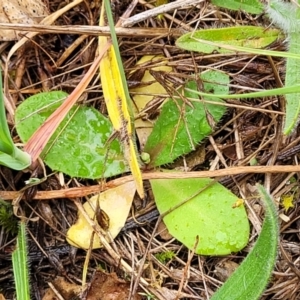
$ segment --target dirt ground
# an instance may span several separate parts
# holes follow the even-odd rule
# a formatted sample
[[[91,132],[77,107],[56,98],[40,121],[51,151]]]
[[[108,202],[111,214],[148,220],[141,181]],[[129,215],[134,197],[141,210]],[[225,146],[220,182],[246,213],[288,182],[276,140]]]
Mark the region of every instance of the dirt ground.
[[[259,228],[264,218],[264,210],[259,202],[249,197],[252,186],[259,182],[268,187],[275,200],[279,201],[281,196],[292,192],[294,196],[293,206],[286,211],[279,205],[278,212],[286,217],[280,217],[280,248],[275,269],[262,299],[300,299],[299,266],[300,243],[299,238],[299,198],[297,173],[257,174],[242,173],[234,176],[230,175],[219,178],[220,182],[247,201],[247,207],[254,211],[260,224],[254,224],[251,217],[251,234],[248,246],[240,252],[223,257],[210,257],[195,255],[175,239],[165,240],[159,235],[156,225],[158,217],[149,183],[145,181],[146,200],[142,203],[137,197],[125,227],[115,240],[114,249],[138,274],[137,278],[123,269],[119,262],[105,249],[93,250],[90,255],[87,273],[87,289],[81,293],[82,275],[87,252],[70,246],[65,240],[66,230],[77,220],[77,210],[74,200],[84,202],[88,188],[99,185],[97,181],[76,179],[64,175],[62,187],[60,176],[46,167],[47,180],[27,191],[19,206],[28,219],[28,241],[31,277],[32,299],[42,299],[51,282],[62,298],[51,295],[49,299],[108,299],[109,289],[99,292],[105,295],[97,298],[95,292],[89,292],[100,282],[106,282],[127,293],[118,292],[114,299],[180,299],[208,299],[226,279],[232,271],[247,255],[254,243],[258,234],[255,228]],[[246,54],[215,54],[204,55],[181,50],[175,46],[175,40],[180,34],[196,29],[227,27],[238,25],[270,25],[265,15],[253,16],[240,12],[233,12],[215,7],[207,1],[194,6],[187,6],[159,17],[150,17],[134,25],[135,30],[118,32],[120,49],[127,75],[135,69],[136,62],[144,55],[164,55],[174,71],[169,75],[174,81],[183,82],[190,74],[208,69],[222,70],[230,75],[231,93],[242,93],[257,89],[268,89],[279,87],[278,78],[284,80],[284,59]],[[17,105],[29,96],[38,92],[57,89],[71,92],[86,73],[95,56],[97,46],[96,31],[84,32],[84,25],[98,25],[100,3],[96,0],[92,2],[85,1],[66,12],[55,21],[55,25],[66,25],[64,34],[48,26],[10,58],[7,81]],[[282,114],[277,113],[284,111],[284,99],[280,97],[266,97],[262,99],[227,100],[228,110],[210,138],[206,139],[201,147],[205,149],[205,161],[192,166],[193,171],[208,170],[212,164],[216,170],[234,166],[247,166],[252,158],[256,159],[259,165],[298,165],[300,141],[297,129],[290,137],[283,139],[281,131],[282,125]],[[7,299],[13,299],[14,292],[11,255],[15,242],[15,236],[0,228],[0,290]],[[0,167],[0,198],[12,201],[24,186],[24,181],[29,179],[32,174],[13,171],[5,167]],[[83,101],[106,113],[99,79],[95,78],[85,92]],[[16,41],[4,42],[0,43],[1,63],[5,64],[8,53]],[[117,20],[132,1],[112,1]],[[150,2],[139,1],[132,15],[154,8]],[[47,2],[50,12],[54,12],[68,3],[55,0]],[[280,40],[270,45],[270,49],[280,51],[285,49],[284,41]],[[20,142],[11,122],[10,123],[15,142]],[[95,271],[100,267],[112,276]],[[76,189],[72,196],[67,192]],[[146,289],[143,281],[150,285]],[[183,161],[176,162],[183,167]],[[163,257],[160,253],[170,253]]]

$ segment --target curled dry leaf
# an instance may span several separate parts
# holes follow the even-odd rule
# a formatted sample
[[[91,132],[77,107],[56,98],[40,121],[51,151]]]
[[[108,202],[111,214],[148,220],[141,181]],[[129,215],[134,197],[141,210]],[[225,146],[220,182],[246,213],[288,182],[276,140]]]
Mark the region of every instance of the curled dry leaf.
[[[11,23],[32,24],[39,23],[45,16],[49,15],[49,12],[42,0],[2,0],[0,7],[0,23]],[[1,30],[0,35],[0,40],[5,41],[15,40],[18,39],[18,32],[11,30]]]
[[[110,241],[116,237],[126,222],[136,189],[134,182],[129,182],[114,188],[110,189],[92,197],[90,200],[83,205],[84,209],[91,219],[94,219],[95,211],[98,206],[103,212],[103,216],[106,216],[107,226],[109,228],[102,228],[108,231],[108,241]],[[79,212],[78,219],[76,223],[72,226],[70,228],[67,233],[67,240],[71,245],[85,249],[89,248],[91,244],[91,239],[93,232],[93,230],[84,217],[81,212]],[[95,233],[92,248],[95,249],[102,247],[98,236]],[[100,223],[99,218],[97,218],[99,224]],[[96,204],[99,200],[99,205]]]

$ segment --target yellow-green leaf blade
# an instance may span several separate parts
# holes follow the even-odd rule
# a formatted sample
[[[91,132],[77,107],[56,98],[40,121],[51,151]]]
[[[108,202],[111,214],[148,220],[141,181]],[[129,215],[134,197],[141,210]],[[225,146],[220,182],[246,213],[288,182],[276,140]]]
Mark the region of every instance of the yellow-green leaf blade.
[[[196,254],[209,255],[224,255],[239,251],[247,244],[249,236],[249,224],[244,206],[242,205],[236,207],[237,197],[220,184],[207,177],[202,179],[160,179],[150,180],[156,203],[158,210],[162,214],[182,203],[187,199],[191,199],[166,215],[163,219],[170,233],[177,239],[190,249],[194,249],[197,236],[199,240],[195,250]]]
[[[196,39],[209,41],[218,44],[223,44],[231,46],[250,48],[263,48],[275,41],[280,37],[280,31],[276,29],[267,29],[263,27],[249,26],[237,26],[239,27],[222,28],[201,30],[185,34],[176,40],[176,45],[180,48],[191,51],[195,51],[205,53],[211,53],[215,51],[222,53],[233,53],[234,50],[225,49],[218,46],[201,43]]]

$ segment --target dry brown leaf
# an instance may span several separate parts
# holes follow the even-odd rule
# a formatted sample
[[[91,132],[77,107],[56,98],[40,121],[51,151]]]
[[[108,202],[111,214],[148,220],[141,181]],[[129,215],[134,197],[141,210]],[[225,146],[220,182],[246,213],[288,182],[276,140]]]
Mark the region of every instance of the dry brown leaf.
[[[10,23],[31,24],[35,24],[40,22],[43,18],[49,14],[49,12],[42,0],[1,0],[0,11],[0,23]],[[15,40],[19,38],[18,35],[19,32],[12,30],[1,30],[0,35],[0,40],[5,41]]]
[[[129,299],[130,293],[130,282],[119,279],[115,273],[108,274],[98,270],[95,274],[93,279],[89,290],[87,294],[87,300],[125,300]],[[130,299],[135,300],[140,300],[141,296],[137,294],[131,295]]]

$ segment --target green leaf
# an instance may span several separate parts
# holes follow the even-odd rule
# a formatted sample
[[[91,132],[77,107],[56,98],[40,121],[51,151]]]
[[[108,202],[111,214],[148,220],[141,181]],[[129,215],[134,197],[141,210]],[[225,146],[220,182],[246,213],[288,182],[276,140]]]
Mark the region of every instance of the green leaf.
[[[3,96],[2,82],[2,78],[1,71],[0,69],[0,152],[3,152],[9,155],[13,154],[14,145],[10,135],[9,129],[7,124],[5,108]]]
[[[12,155],[6,153],[0,152],[0,164],[15,170],[23,170],[30,166],[31,162],[31,159],[29,154],[21,150],[14,146],[14,150]]]
[[[247,299],[252,300],[259,299],[265,288],[269,280],[276,261],[279,231],[276,208],[272,199],[261,185],[257,185],[259,193],[264,201],[266,213],[261,232],[254,246],[251,251],[240,266],[217,292],[213,296],[210,300],[236,300]]]
[[[117,140],[111,142],[107,141],[113,132],[112,126],[110,122],[94,108],[76,105],[70,111],[51,138],[41,155],[46,163],[51,169],[63,172],[73,177],[90,178],[92,179],[111,176],[122,173],[128,170],[124,158],[120,144]],[[42,125],[47,118],[61,105],[62,101],[66,98],[67,94],[60,91],[53,92],[41,93],[30,97],[21,104],[16,111],[16,129],[21,139],[25,142],[28,140],[38,127]]]
[[[243,10],[244,11],[253,14],[258,14],[263,13],[263,6],[261,2],[256,0],[228,0],[224,1],[220,0],[212,0],[212,4],[221,7],[237,11]]]
[[[286,95],[286,112],[283,133],[287,135],[291,134],[298,124],[300,111],[300,92]],[[299,83],[300,73],[300,65],[298,61],[292,58],[288,58],[286,64],[285,87],[293,86]],[[295,53],[300,53],[300,32],[289,33],[289,50]]]
[[[30,300],[30,287],[29,276],[28,263],[28,259],[27,255],[28,255],[26,235],[26,226],[23,220],[20,224],[17,240],[17,244],[15,249],[12,254],[12,260],[13,268],[17,299],[20,300]]]
[[[287,34],[288,46],[288,52],[300,54],[300,45],[299,47],[300,39],[300,16],[299,18],[300,10],[295,2],[288,3],[276,0],[272,0],[266,8],[266,11],[273,23],[282,29]],[[298,124],[300,111],[300,100],[299,102],[300,92],[286,95],[286,111],[285,122],[283,132],[286,135],[291,134]],[[300,70],[300,63],[294,58],[288,58],[286,65],[285,87],[291,87],[299,84]]]
[[[28,167],[31,163],[31,159],[28,153],[22,151],[15,146],[12,139],[10,135],[8,124],[7,124],[5,108],[2,89],[2,82],[1,69],[0,71],[0,164],[16,170],[22,170]]]
[[[223,101],[219,99],[213,99],[209,97],[204,97],[204,100],[209,100],[218,104],[207,103],[203,102],[199,96],[195,92],[197,89],[197,83],[193,81],[187,83],[185,88],[189,88],[189,91],[184,91],[184,97],[195,99],[189,103],[177,97],[177,99],[171,99],[166,102],[163,107],[160,115],[154,126],[153,130],[146,143],[144,152],[149,153],[151,158],[150,166],[157,166],[172,162],[177,158],[192,151],[198,143],[214,131],[213,130],[207,118],[212,118],[213,122],[217,123],[226,111],[226,106],[220,105]],[[229,76],[223,73],[216,71],[209,71],[201,74],[201,79],[204,83],[204,90],[215,93],[228,93]],[[183,94],[183,91],[178,91],[178,94]]]
[[[226,255],[241,250],[247,244],[249,236],[249,225],[246,212],[243,205],[235,207],[238,198],[228,190],[220,184],[207,177],[202,179],[160,179],[150,180],[151,185],[158,210],[162,214],[173,208],[177,208],[166,215],[163,219],[171,235],[172,235],[190,249],[194,249],[197,235],[199,237],[199,241],[195,250],[196,254],[209,255]],[[181,203],[190,198],[190,200],[178,207]]]
[[[233,53],[234,49],[231,50],[219,47],[222,46],[211,45],[199,42],[197,39],[204,40],[212,42],[219,44],[224,44],[232,46],[250,48],[263,48],[267,46],[278,39],[280,35],[280,31],[276,29],[267,29],[263,27],[249,26],[237,26],[239,27],[234,27],[211,29],[201,30],[189,33],[183,35],[177,39],[176,44],[178,47],[186,50],[200,52],[209,54],[215,51],[222,53]]]

